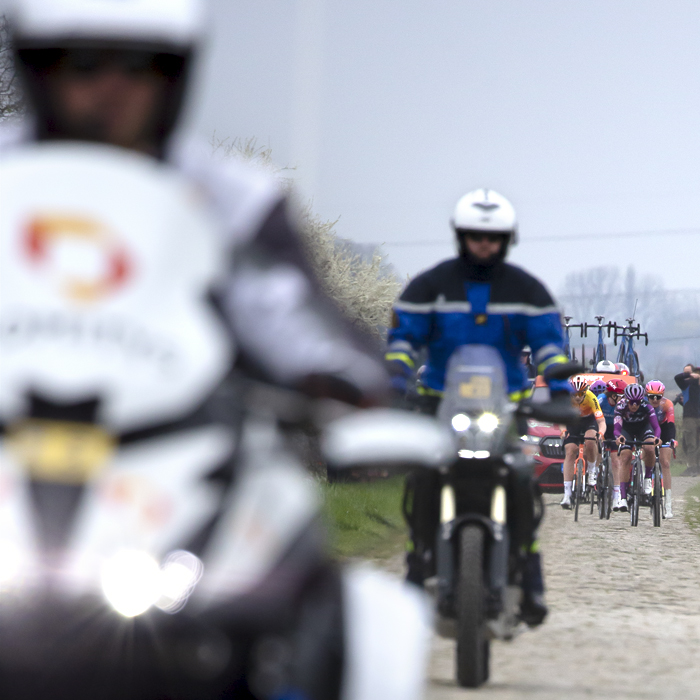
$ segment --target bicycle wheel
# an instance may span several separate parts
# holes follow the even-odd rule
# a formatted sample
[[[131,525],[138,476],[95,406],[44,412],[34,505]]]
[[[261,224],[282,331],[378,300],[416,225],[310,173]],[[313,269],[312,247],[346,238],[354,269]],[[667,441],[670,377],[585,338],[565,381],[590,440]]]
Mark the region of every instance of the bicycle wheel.
[[[661,470],[658,459],[654,465],[653,474],[652,510],[653,518],[653,527],[661,527],[663,502],[662,504],[663,494]]]
[[[584,471],[583,460],[577,459],[575,467],[575,489],[572,491],[575,493],[574,516],[575,523],[578,521],[579,506],[583,499],[584,493],[584,485],[585,475]]]
[[[609,521],[612,511],[612,506],[614,495],[614,480],[611,467],[608,460],[607,468],[606,485],[605,514],[605,518]]]
[[[599,519],[603,519],[606,515],[606,507],[608,492],[608,478],[609,466],[607,456],[604,456],[598,477],[597,488],[597,502]]]
[[[634,527],[638,526],[639,514],[639,510],[642,491],[641,465],[638,457],[634,457],[632,476],[630,484],[630,490],[632,498],[632,502],[630,505],[630,524]]]

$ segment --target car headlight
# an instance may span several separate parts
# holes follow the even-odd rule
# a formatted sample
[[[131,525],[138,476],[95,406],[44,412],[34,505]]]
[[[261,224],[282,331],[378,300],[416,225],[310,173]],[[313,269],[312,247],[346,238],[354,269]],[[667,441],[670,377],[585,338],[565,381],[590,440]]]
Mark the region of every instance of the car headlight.
[[[526,435],[521,436],[521,440],[529,444],[539,444],[540,442],[540,437],[526,434]]]
[[[487,433],[491,433],[495,431],[499,424],[498,418],[495,414],[491,413],[484,413],[478,418],[477,423],[478,428],[483,432]]]

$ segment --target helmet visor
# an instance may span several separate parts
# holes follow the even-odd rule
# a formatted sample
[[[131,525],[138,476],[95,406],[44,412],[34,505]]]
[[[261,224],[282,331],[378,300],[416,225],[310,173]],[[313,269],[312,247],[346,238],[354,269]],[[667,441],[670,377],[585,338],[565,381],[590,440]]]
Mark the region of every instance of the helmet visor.
[[[185,60],[183,56],[137,48],[108,48],[77,47],[69,48],[19,49],[20,59],[24,65],[38,73],[45,74],[59,72],[78,77],[92,77],[103,71],[115,69],[130,76],[140,76],[150,74],[175,80],[183,71]]]

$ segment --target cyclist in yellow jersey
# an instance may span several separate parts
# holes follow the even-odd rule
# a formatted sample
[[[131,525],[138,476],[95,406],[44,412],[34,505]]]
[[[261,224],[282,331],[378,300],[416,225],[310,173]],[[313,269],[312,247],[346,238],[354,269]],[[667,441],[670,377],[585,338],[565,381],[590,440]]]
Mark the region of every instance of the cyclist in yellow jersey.
[[[569,380],[574,390],[572,401],[575,406],[579,408],[581,418],[577,426],[569,425],[563,433],[565,450],[564,471],[564,496],[560,504],[565,509],[571,509],[571,499],[574,464],[578,454],[578,446],[583,437],[594,438],[598,432],[602,437],[607,429],[604,416],[597,398],[588,388],[588,384],[583,376],[578,375]],[[584,453],[587,464],[587,471],[591,483],[595,483],[596,473],[597,444],[592,440],[588,440],[585,445]]]

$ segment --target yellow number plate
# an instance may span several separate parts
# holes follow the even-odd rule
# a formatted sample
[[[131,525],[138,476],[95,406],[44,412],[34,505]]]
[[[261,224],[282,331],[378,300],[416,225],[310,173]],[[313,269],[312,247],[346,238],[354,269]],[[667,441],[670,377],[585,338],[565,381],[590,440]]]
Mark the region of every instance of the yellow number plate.
[[[473,376],[469,382],[464,382],[460,383],[459,389],[460,397],[472,399],[485,399],[491,397],[492,387],[492,382],[490,377],[486,376]]]
[[[98,426],[79,423],[38,419],[29,419],[17,424],[9,430],[8,443],[10,448],[32,478],[37,480],[70,484],[82,484],[94,478],[111,457],[115,448],[115,441],[110,435]]]

